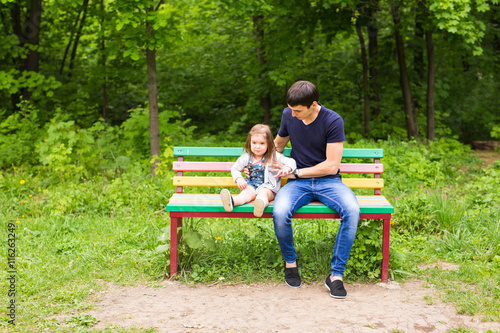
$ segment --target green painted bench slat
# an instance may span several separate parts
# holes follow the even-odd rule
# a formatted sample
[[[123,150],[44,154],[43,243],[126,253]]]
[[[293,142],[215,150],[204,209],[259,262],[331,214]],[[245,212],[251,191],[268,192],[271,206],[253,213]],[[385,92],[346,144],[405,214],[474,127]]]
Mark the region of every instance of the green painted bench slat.
[[[167,211],[172,212],[181,212],[185,211],[194,212],[225,212],[220,200],[219,194],[194,194],[184,193],[182,194],[174,194],[167,206]],[[394,213],[394,208],[382,195],[365,196],[361,195],[357,197],[360,208],[362,214],[373,213],[391,214]],[[296,213],[337,213],[320,202],[315,202],[300,208]],[[233,208],[233,213],[246,212],[253,212],[253,203],[242,205]],[[272,214],[273,204],[272,201],[264,211]]]
[[[174,156],[188,156],[211,157],[238,157],[243,154],[243,149],[240,147],[174,147]],[[343,158],[383,158],[383,149],[353,149],[345,148],[343,151]],[[283,153],[286,156],[290,156],[291,149],[286,147]]]

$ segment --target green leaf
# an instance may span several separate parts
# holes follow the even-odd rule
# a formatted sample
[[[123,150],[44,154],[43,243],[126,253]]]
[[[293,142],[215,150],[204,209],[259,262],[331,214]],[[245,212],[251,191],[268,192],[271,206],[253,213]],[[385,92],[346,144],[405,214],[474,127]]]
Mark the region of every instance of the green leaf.
[[[158,253],[163,253],[168,252],[170,247],[168,246],[170,245],[160,245],[154,250]]]
[[[183,237],[185,242],[190,248],[195,249],[201,248],[203,245],[202,238],[201,234],[196,231],[190,231],[185,233]]]
[[[204,242],[204,244],[207,250],[211,251],[215,251],[216,249],[216,244],[214,240],[212,239],[205,239]]]
[[[140,54],[136,51],[138,50],[133,50],[131,53],[131,59],[135,61],[139,60],[140,58]]]

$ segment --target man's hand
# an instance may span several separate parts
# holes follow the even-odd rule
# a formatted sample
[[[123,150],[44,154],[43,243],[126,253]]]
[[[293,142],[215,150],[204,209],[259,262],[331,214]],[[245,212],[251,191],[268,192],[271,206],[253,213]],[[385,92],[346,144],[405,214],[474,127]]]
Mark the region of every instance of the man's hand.
[[[270,167],[271,172],[276,175],[273,177],[277,178],[281,177],[285,177],[289,176],[289,175],[292,170],[291,168],[281,163],[276,161],[275,163],[274,161]]]
[[[245,179],[243,178],[238,178],[236,181],[237,184],[240,190],[244,190],[247,186],[247,183]]]

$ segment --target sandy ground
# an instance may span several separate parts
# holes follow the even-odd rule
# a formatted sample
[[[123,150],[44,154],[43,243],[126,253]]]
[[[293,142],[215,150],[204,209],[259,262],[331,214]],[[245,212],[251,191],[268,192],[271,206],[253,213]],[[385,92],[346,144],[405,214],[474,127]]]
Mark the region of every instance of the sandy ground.
[[[143,286],[125,287],[106,283],[106,290],[96,294],[95,309],[84,312],[98,319],[97,329],[112,325],[124,327],[155,328],[159,332],[344,332],[443,332],[461,327],[469,328],[479,332],[500,331],[500,322],[481,322],[479,318],[462,315],[458,315],[452,305],[439,303],[436,291],[426,286],[420,281],[412,281],[400,285],[395,282],[372,284],[345,284],[349,295],[345,300],[332,299],[322,283],[306,285],[296,289],[282,284],[248,284],[228,285],[220,284],[187,286],[178,282],[165,281],[155,288]]]

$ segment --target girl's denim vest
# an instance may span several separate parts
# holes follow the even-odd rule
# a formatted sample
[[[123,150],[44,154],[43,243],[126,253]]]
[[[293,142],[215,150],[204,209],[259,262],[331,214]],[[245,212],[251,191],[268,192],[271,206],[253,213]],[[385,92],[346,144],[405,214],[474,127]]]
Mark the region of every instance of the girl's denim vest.
[[[266,157],[263,158],[262,162],[258,163],[254,165],[251,164],[252,159],[251,155],[247,164],[247,168],[249,169],[250,177],[245,180],[247,180],[247,184],[252,186],[256,189],[264,183],[264,181],[265,175],[264,177],[265,169],[264,162],[266,161]]]

